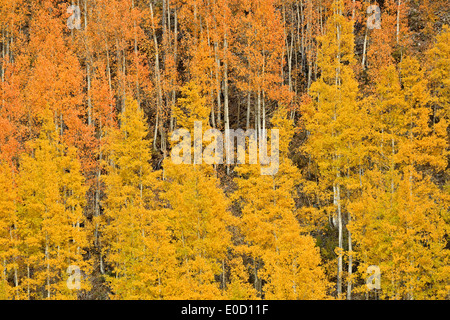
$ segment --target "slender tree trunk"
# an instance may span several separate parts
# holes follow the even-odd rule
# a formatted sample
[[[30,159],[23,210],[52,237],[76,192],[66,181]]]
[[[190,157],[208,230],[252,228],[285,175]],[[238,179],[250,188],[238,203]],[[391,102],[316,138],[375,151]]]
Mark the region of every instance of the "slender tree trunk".
[[[27,296],[28,300],[31,300],[30,291],[31,293],[30,286],[31,274],[29,262],[27,259],[27,281],[28,279],[27,284]]]
[[[261,136],[261,89],[259,86],[258,90],[257,103],[257,120],[255,128],[259,139]]]
[[[90,54],[88,46],[86,46],[86,69],[87,85],[87,89],[88,111],[88,125],[91,126],[92,124],[92,112],[91,91],[91,80],[90,59]],[[84,3],[84,15],[85,33],[86,36],[88,28],[87,13],[87,0],[85,0]],[[87,39],[85,38],[86,43],[87,43]]]
[[[178,24],[177,13],[177,9],[175,6],[174,13],[174,49],[173,47],[174,62],[175,66],[177,65],[177,61],[178,33]],[[172,84],[173,89],[172,92],[172,106],[171,111],[170,126],[170,130],[173,131],[174,129],[175,123],[173,113],[173,107],[175,106],[176,100],[176,91],[175,87],[176,83],[176,77],[175,75],[175,80]],[[176,66],[173,72],[176,72]]]
[[[136,84],[136,91],[138,107],[140,110],[141,103],[140,94],[139,75],[139,63],[138,59],[137,34],[137,27],[136,20],[133,21],[134,39],[134,49],[136,74],[136,80],[135,78]],[[132,9],[136,8],[135,7],[134,0],[132,2]]]
[[[398,45],[399,41],[400,27],[400,12],[401,0],[398,0],[397,12],[396,27],[396,42]]]
[[[352,0],[352,21],[355,22],[355,0]]]
[[[46,243],[45,252],[46,268],[47,290],[47,298],[50,298],[51,296],[50,283],[50,273],[49,254],[49,249],[48,240],[48,236],[47,233],[45,239]]]
[[[17,299],[19,299],[19,294],[18,287],[19,289],[18,278],[17,257],[15,254],[14,254],[13,256],[13,260],[15,264],[14,267],[14,285]],[[10,228],[10,234],[11,240],[14,244],[14,248],[17,250],[16,240],[14,236],[12,230],[14,229],[15,231],[16,227],[16,224],[14,224],[14,226]],[[15,235],[15,232],[14,233]]]
[[[225,270],[225,266],[224,259],[222,259],[222,290],[224,291],[226,289],[226,285]]]
[[[226,139],[227,153],[232,151],[231,148],[230,150],[231,146],[229,139],[228,132],[230,128],[229,119],[229,103],[228,80],[228,45],[227,34],[225,31],[224,38],[224,117],[226,137],[224,138]],[[227,165],[227,173],[229,176],[230,172],[230,165]]]
[[[247,93],[247,106],[246,123],[246,130],[248,130],[250,126],[250,116],[251,100],[251,94],[249,90]]]
[[[342,293],[342,283],[343,261],[343,257],[342,253],[343,247],[343,228],[341,208],[340,189],[340,185],[336,183],[336,196],[337,212],[338,234],[338,246],[339,250],[338,261],[337,284],[337,291],[338,297],[340,297]],[[339,173],[337,173],[337,177],[339,180]]]
[[[363,45],[362,62],[361,64],[363,69],[365,69],[366,61],[367,43],[368,29],[366,26],[364,40]]]
[[[349,255],[348,260],[348,277],[347,288],[347,300],[351,300],[352,298],[352,272],[353,262],[352,243],[352,238],[350,230],[348,230],[348,247]],[[348,213],[348,223],[350,223],[351,219],[351,215],[349,211]]]
[[[111,69],[110,62],[109,49],[107,39],[106,41],[106,45],[107,63],[107,67],[108,85],[109,90],[110,108],[110,121],[112,121],[113,110],[113,106],[111,102],[113,98],[112,84],[111,75]]]
[[[5,66],[6,68],[5,59],[5,41],[4,43],[5,37],[5,31],[3,26],[2,31],[2,63],[1,74],[2,88],[4,88],[5,74]],[[5,104],[4,95],[2,95],[2,106],[3,108]]]
[[[156,79],[155,79],[157,90],[158,97],[157,98],[157,107],[155,127],[153,141],[153,146],[156,151],[156,143],[159,124],[159,120],[160,110],[162,107],[162,97],[161,76],[160,69],[158,44],[157,41],[155,24],[154,20],[153,7],[152,1],[149,1],[152,24],[152,28],[153,38],[155,50],[155,73]]]
[[[265,95],[263,90],[262,93],[262,136],[265,140],[266,138],[266,132],[265,134],[266,126],[266,114],[265,99]],[[264,142],[265,144],[265,141]]]
[[[123,89],[122,94],[122,106],[123,104],[122,112],[125,112],[126,106],[126,51],[124,47],[122,50],[122,77],[123,81],[122,88]]]

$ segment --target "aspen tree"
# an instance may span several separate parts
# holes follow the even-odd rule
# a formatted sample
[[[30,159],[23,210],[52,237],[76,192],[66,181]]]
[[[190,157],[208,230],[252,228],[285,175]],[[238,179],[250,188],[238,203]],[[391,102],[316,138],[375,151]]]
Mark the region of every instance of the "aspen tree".
[[[304,113],[305,127],[309,134],[308,140],[302,148],[312,159],[317,164],[318,186],[319,195],[324,196],[326,204],[332,195],[332,204],[327,209],[332,211],[331,218],[338,230],[338,244],[336,249],[337,263],[337,295],[341,296],[343,283],[344,233],[345,192],[349,189],[350,179],[353,174],[355,163],[353,145],[357,145],[356,134],[361,125],[361,116],[357,107],[357,98],[358,88],[352,67],[355,63],[354,52],[354,41],[352,23],[340,14],[342,3],[336,0],[333,7],[334,13],[327,21],[325,34],[319,38],[321,43],[318,60],[318,65],[321,71],[321,77],[311,85],[310,94],[312,101],[305,105]]]
[[[176,265],[174,248],[170,241],[170,235],[167,229],[166,218],[159,211],[158,201],[155,192],[158,172],[153,172],[151,165],[151,142],[147,139],[148,133],[143,112],[138,106],[136,101],[128,99],[126,103],[126,107],[120,118],[121,125],[120,129],[112,130],[108,136],[108,141],[105,152],[109,163],[108,174],[104,177],[106,197],[104,202],[105,212],[102,232],[105,245],[103,252],[109,271],[105,277],[110,284],[113,291],[113,298],[120,299],[160,299],[173,297],[172,289],[176,284],[176,276],[173,272]]]
[[[239,223],[240,231],[244,237],[247,248],[244,252],[253,259],[255,285],[259,295],[267,299],[321,299],[327,296],[328,285],[322,268],[320,255],[313,238],[305,232],[297,219],[294,199],[295,193],[295,187],[300,178],[299,172],[288,157],[288,149],[293,133],[293,126],[291,121],[286,119],[285,109],[281,108],[272,120],[273,127],[280,130],[280,143],[279,147],[280,157],[279,172],[272,176],[260,174],[259,165],[248,164],[240,166],[235,169],[239,175],[236,181],[238,188],[233,197],[240,205],[242,213]]]
[[[1,273],[0,296],[0,300],[6,300],[14,298],[18,298],[18,251],[18,247],[19,241],[16,230],[17,226],[16,206],[17,198],[17,185],[13,178],[13,169],[3,160],[0,164],[0,191],[3,196],[0,201],[0,245],[1,249],[0,254]]]
[[[441,172],[446,168],[446,121],[442,118],[438,124],[429,121],[432,110],[429,106],[430,98],[424,73],[415,58],[405,57],[400,66],[400,73],[393,65],[384,70],[377,86],[378,102],[373,114],[378,134],[374,141],[377,147],[373,149],[374,168],[366,172],[362,198],[349,205],[355,218],[350,226],[358,247],[358,257],[361,262],[358,273],[365,278],[365,270],[369,264],[379,265],[382,275],[381,290],[380,294],[381,298],[398,299],[415,299],[444,298],[448,293],[448,271],[449,251],[446,247],[446,235],[448,231],[447,215],[448,198],[426,173],[430,170]]]
[[[67,148],[59,139],[49,112],[46,112],[43,121],[43,125],[39,138],[29,143],[31,154],[24,154],[20,159],[19,188],[20,202],[17,215],[18,225],[18,233],[21,239],[20,252],[22,259],[21,299],[74,299],[78,293],[68,287],[66,281],[69,276],[66,272],[68,266],[73,265],[79,267],[86,276],[90,274],[89,265],[83,258],[84,251],[87,246],[86,233],[84,227],[87,222],[83,216],[84,198],[86,189],[74,146]],[[82,289],[88,289],[90,284],[86,281],[81,281]]]
[[[233,218],[228,208],[229,202],[220,188],[216,173],[212,165],[198,163],[190,164],[173,164],[168,157],[164,163],[165,178],[163,191],[161,197],[167,204],[167,208],[163,212],[168,218],[176,248],[180,278],[178,282],[179,298],[186,299],[218,299],[223,297],[221,285],[215,281],[215,277],[220,275],[224,276],[224,262],[227,258],[227,253],[231,245],[231,234],[227,228],[232,224]],[[182,98],[176,112],[178,125],[187,130],[192,132],[194,121],[200,121],[203,125],[202,130],[206,130],[210,111],[200,93],[199,88],[195,83],[189,82],[182,90]]]
[[[428,58],[431,69],[429,72],[429,77],[432,94],[436,98],[440,108],[434,108],[433,113],[433,120],[436,121],[440,115],[444,116],[448,120],[450,116],[449,114],[450,96],[450,43],[450,25],[444,25],[441,34],[436,36],[436,42],[432,48],[427,53]]]

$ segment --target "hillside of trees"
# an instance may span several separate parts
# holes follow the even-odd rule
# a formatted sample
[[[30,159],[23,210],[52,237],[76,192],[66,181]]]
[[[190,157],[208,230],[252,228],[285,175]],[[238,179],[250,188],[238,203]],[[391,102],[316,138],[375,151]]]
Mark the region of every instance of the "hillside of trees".
[[[269,299],[273,300],[318,299],[450,299],[450,127],[450,4],[446,0],[75,0],[0,0],[0,71],[0,300],[80,299]],[[275,174],[261,174],[262,163],[227,164],[176,163],[170,158],[176,144],[171,135],[180,128],[193,133],[195,121],[202,123],[202,130],[255,130],[274,153],[270,131],[279,131],[279,165]],[[369,286],[370,266],[378,268],[379,286]],[[380,8],[380,28],[372,27],[377,18],[368,7]]]

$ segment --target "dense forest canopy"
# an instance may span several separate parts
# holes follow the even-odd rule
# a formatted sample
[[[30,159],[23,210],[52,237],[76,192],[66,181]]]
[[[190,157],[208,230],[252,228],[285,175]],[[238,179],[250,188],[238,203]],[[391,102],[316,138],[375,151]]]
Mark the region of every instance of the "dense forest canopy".
[[[447,0],[151,0],[0,0],[1,53],[0,122],[0,299],[450,299],[449,129],[450,83],[450,7]],[[253,133],[272,153],[277,152],[277,171],[261,175],[263,165],[249,154],[239,163],[175,163],[170,156],[177,147],[173,132],[190,132],[192,137],[197,123],[204,140],[185,144],[185,151],[212,150],[210,142],[223,143],[220,133],[241,129]],[[243,145],[251,149],[251,134]]]

